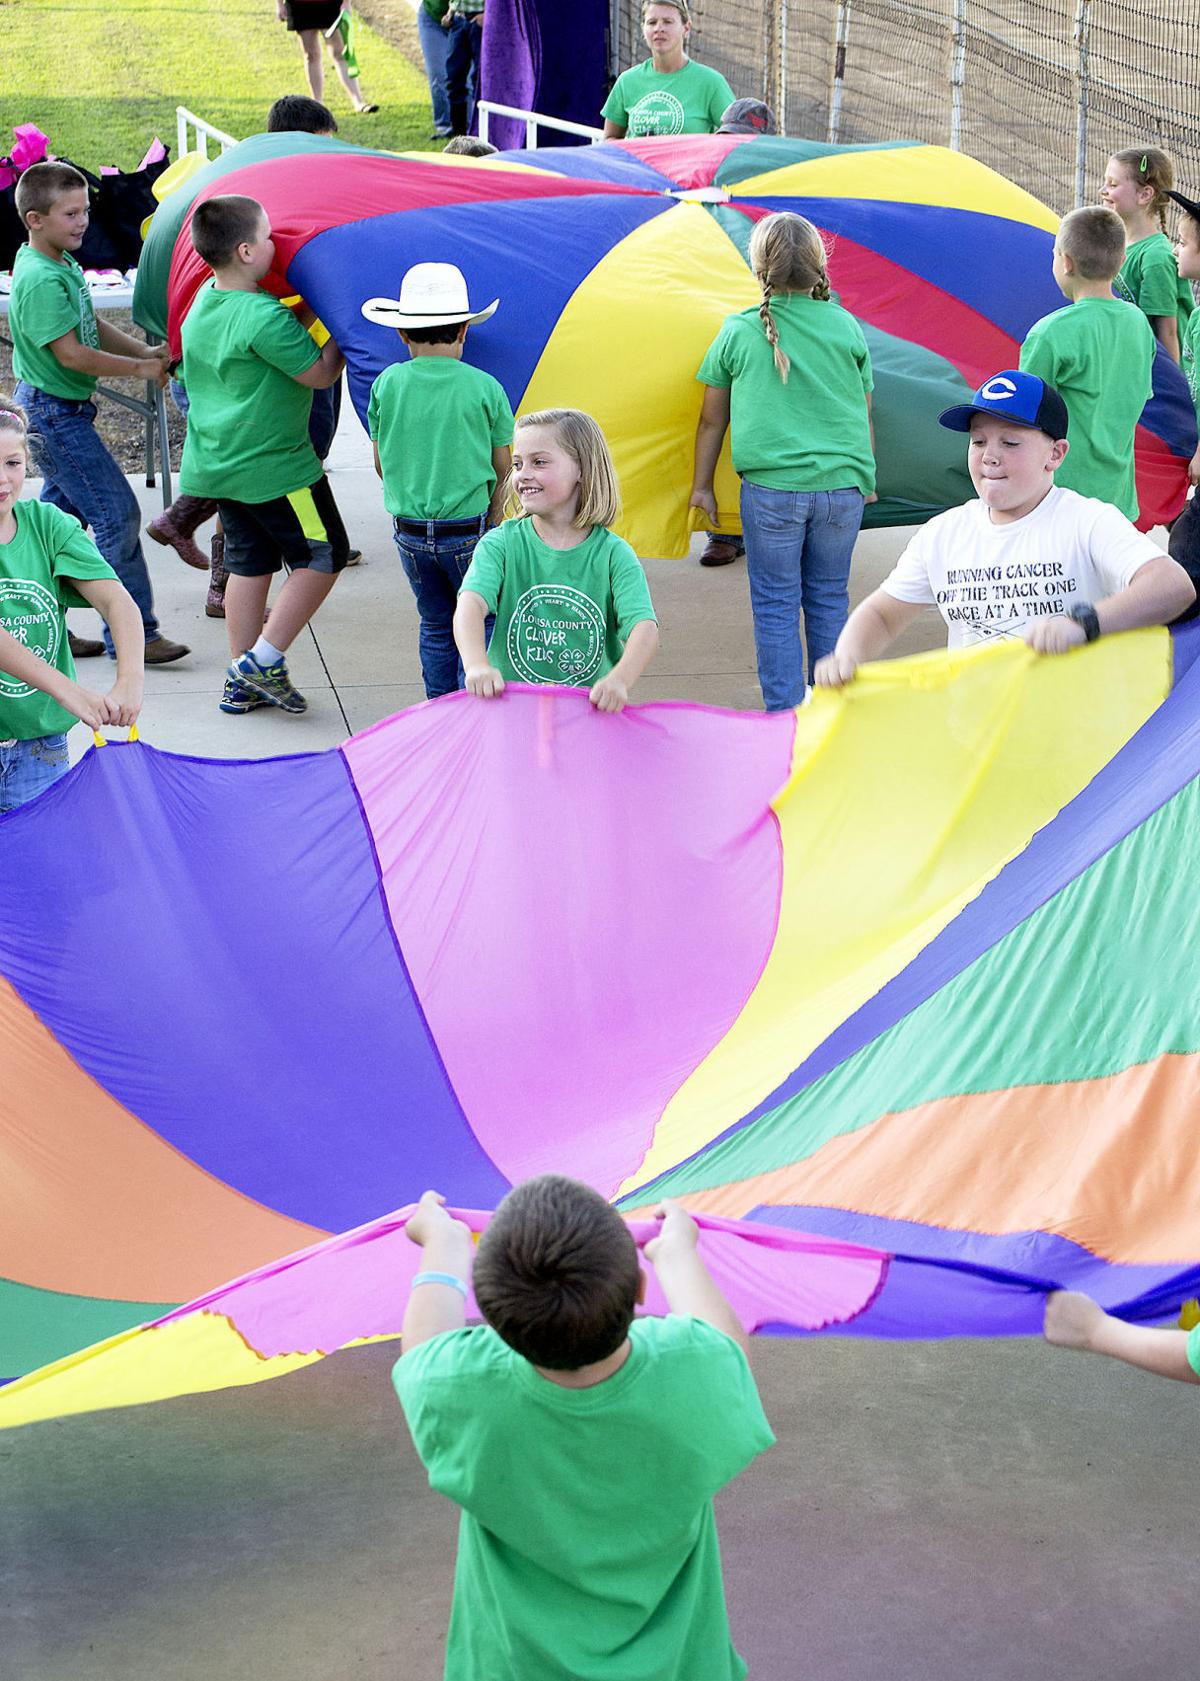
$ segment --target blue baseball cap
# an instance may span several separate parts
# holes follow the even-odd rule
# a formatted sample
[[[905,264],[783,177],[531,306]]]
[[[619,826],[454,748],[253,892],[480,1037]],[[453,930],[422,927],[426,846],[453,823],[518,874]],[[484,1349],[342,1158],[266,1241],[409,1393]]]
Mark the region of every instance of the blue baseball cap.
[[[946,428],[968,433],[972,416],[978,412],[1007,418],[1013,424],[1041,430],[1054,440],[1066,439],[1068,431],[1068,413],[1066,405],[1058,391],[1038,377],[1016,369],[1006,369],[991,376],[980,385],[970,402],[949,408],[939,415],[939,423]]]

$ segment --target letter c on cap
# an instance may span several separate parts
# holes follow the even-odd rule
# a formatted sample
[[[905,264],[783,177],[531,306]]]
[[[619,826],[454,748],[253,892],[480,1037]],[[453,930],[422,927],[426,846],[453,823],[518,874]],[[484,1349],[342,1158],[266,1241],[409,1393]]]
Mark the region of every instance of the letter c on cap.
[[[981,389],[980,395],[991,400],[1003,400],[1016,395],[1016,385],[1010,380],[1000,376],[996,376],[988,381]]]

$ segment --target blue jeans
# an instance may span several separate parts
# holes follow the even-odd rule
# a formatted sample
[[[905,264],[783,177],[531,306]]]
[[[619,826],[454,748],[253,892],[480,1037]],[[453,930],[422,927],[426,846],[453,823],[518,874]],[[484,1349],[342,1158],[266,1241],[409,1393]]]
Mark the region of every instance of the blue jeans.
[[[432,699],[462,688],[463,670],[453,636],[452,623],[459,590],[476,545],[487,526],[484,513],[469,532],[462,529],[466,522],[426,521],[424,536],[396,529],[394,535],[400,558],[416,599],[420,619],[419,655],[427,697]],[[458,528],[451,533],[444,530],[448,523]]]
[[[340,378],[332,387],[313,390],[308,432],[310,442],[320,461],[324,463],[330,451],[340,418],[342,383]]]
[[[450,104],[447,76],[447,61],[450,44],[450,32],[433,19],[422,2],[417,8],[418,34],[430,88],[434,132],[440,136],[448,137],[452,133]]]
[[[832,651],[849,613],[848,583],[851,561],[864,510],[864,494],[851,488],[806,493],[772,489],[742,479],[740,500],[760,687],[768,711],[785,710],[800,704],[805,693],[805,669],[799,629],[801,609],[810,671],[818,660]]]
[[[158,622],[154,614],[152,588],[140,541],[141,512],[128,482],[95,430],[96,408],[94,402],[59,398],[20,382],[15,397],[28,413],[32,455],[43,478],[41,501],[52,503],[91,528],[98,548],[139,607],[147,641],[159,635]],[[104,631],[105,645],[111,656],[114,650],[107,624]]]
[[[48,788],[69,770],[69,760],[66,734],[0,743],[0,813],[11,811],[33,799]]]
[[[451,126],[454,133],[470,133],[473,126],[478,95],[481,55],[482,27],[468,18],[456,14],[450,26],[446,70]]]

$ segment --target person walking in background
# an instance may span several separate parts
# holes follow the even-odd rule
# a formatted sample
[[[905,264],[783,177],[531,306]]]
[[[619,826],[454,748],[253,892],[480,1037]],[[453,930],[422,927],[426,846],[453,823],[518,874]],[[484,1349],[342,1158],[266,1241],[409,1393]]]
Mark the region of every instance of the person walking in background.
[[[305,61],[306,75],[314,101],[321,101],[324,89],[324,66],[321,44],[322,35],[327,42],[336,72],[358,114],[372,114],[378,111],[378,105],[367,101],[362,92],[356,67],[347,62],[344,40],[338,25],[344,10],[343,0],[276,0],[276,11],[279,21],[285,23],[289,31],[299,34]]]
[[[451,0],[446,72],[450,110],[451,132],[456,135],[468,135],[473,128],[478,97],[484,20],[484,0]]]
[[[449,139],[453,133],[447,66],[450,49],[450,17],[447,0],[420,0],[417,10],[418,34],[430,89],[433,127],[430,139]]]

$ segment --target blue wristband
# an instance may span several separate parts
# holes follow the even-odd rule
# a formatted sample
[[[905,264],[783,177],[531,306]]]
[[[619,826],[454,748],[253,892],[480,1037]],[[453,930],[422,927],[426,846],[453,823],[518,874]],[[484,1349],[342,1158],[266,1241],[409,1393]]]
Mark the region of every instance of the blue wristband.
[[[468,1294],[467,1284],[453,1274],[439,1271],[421,1271],[416,1274],[411,1282],[413,1288],[423,1284],[437,1284],[451,1287],[459,1291],[465,1299]]]

